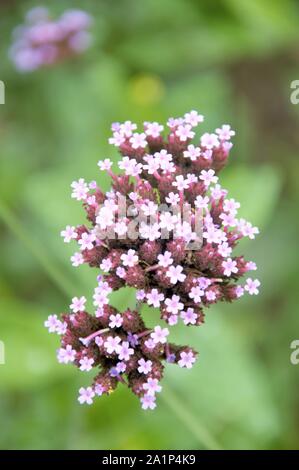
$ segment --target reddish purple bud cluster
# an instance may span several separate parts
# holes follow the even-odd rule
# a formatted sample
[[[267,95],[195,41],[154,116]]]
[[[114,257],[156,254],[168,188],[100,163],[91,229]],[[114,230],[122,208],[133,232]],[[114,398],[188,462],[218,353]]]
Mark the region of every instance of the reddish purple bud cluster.
[[[72,183],[72,197],[83,202],[89,223],[78,227],[68,226],[61,233],[66,243],[75,239],[81,249],[70,258],[74,267],[86,263],[101,270],[104,274],[98,277],[98,284],[94,292],[95,317],[85,313],[85,297],[73,298],[71,306],[72,313],[59,321],[56,315],[50,316],[46,324],[50,331],[62,334],[62,347],[58,353],[59,362],[73,362],[82,370],[89,370],[94,367],[100,370],[92,386],[80,389],[79,402],[91,403],[94,396],[111,392],[120,381],[126,384],[140,397],[143,409],[155,408],[155,393],[161,390],[160,382],[163,372],[162,361],[177,363],[182,367],[192,368],[196,354],[191,348],[176,346],[167,342],[168,329],[157,326],[152,330],[146,328],[140,314],[140,307],[145,303],[160,310],[161,319],[171,326],[181,322],[188,326],[204,323],[204,308],[219,301],[231,301],[241,297],[246,290],[250,295],[258,294],[259,280],[248,278],[243,286],[236,283],[247,271],[257,269],[254,262],[244,260],[243,256],[233,257],[232,251],[243,236],[253,239],[259,230],[237,215],[240,204],[227,196],[228,192],[219,185],[217,173],[226,163],[231,145],[230,139],[235,133],[226,124],[211,134],[203,133],[197,146],[191,142],[195,135],[194,129],[204,118],[195,111],[191,111],[182,118],[168,120],[168,136],[161,135],[165,127],[157,123],[144,122],[143,133],[136,133],[137,125],[129,121],[112,124],[113,135],[108,141],[118,147],[123,156],[118,165],[124,174],[113,173],[110,159],[99,161],[98,166],[112,178],[112,189],[104,195],[95,181],[87,184],[83,178]],[[114,291],[127,286],[136,288],[136,311],[119,312],[109,305],[109,295]]]

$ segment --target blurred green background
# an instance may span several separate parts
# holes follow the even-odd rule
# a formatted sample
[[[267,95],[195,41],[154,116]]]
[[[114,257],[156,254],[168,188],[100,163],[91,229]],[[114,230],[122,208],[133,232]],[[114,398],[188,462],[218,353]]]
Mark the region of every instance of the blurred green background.
[[[56,16],[67,8],[80,7],[94,15],[94,45],[81,58],[27,75],[16,72],[7,55],[13,28],[22,22],[25,12],[39,2],[2,0],[0,4],[0,79],[6,83],[6,104],[0,107],[0,224],[1,228],[0,289],[0,339],[5,343],[6,365],[0,365],[0,448],[5,449],[116,449],[299,448],[299,367],[290,364],[290,342],[299,338],[298,303],[299,255],[298,251],[299,153],[299,106],[290,104],[290,82],[299,78],[299,4],[290,0],[125,0],[43,1]],[[85,217],[80,205],[70,198],[70,182],[81,177],[100,180],[106,190],[110,183],[101,176],[95,163],[108,155],[117,160],[117,152],[107,143],[111,122],[129,119],[140,123],[144,120],[164,121],[170,116],[180,116],[191,109],[197,109],[207,117],[201,129],[211,131],[224,123],[230,123],[237,132],[228,167],[221,174],[221,182],[242,205],[242,214],[260,227],[261,234],[255,241],[242,242],[239,251],[258,263],[262,288],[259,297],[246,297],[231,305],[218,305],[207,312],[206,323],[202,328],[176,328],[172,338],[192,345],[201,353],[196,365],[191,372],[168,365],[163,383],[164,388],[154,412],[141,411],[137,398],[121,385],[112,396],[98,399],[91,408],[77,404],[77,389],[89,383],[90,377],[70,366],[58,365],[55,354],[59,339],[44,329],[43,323],[48,314],[66,309],[72,296],[85,295],[91,298],[96,272],[87,267],[72,269],[69,260],[74,248],[64,244],[58,233],[67,224],[81,223]],[[132,302],[131,293],[121,292],[114,301],[122,308]],[[146,316],[157,319],[154,312]]]

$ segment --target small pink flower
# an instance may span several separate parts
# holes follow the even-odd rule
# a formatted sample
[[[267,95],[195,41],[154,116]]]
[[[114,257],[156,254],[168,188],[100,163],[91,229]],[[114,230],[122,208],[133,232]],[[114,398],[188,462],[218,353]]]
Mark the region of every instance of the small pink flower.
[[[121,338],[117,336],[113,337],[114,336],[109,336],[105,342],[104,341],[104,346],[108,353],[109,354],[113,354],[114,352],[118,353],[120,349]]]
[[[248,271],[253,270],[257,270],[257,266],[255,262],[251,261],[250,261],[246,263],[246,270]]]
[[[184,176],[180,175],[178,176],[176,176],[176,181],[171,184],[176,187],[177,187],[178,191],[182,191],[189,188],[189,184],[188,180],[185,179]]]
[[[55,333],[60,322],[60,320],[58,320],[57,315],[50,315],[46,321],[45,320],[44,325],[47,329],[48,328],[49,333]]]
[[[123,322],[123,319],[121,315],[119,314],[113,315],[112,313],[109,318],[110,322],[109,323],[110,328],[120,328]]]
[[[228,258],[228,259],[222,262],[222,266],[224,269],[223,273],[224,275],[229,277],[233,273],[237,273],[238,271],[237,264],[238,263],[230,258]]]
[[[178,315],[174,314],[172,314],[172,316],[171,314],[167,320],[168,324],[171,326],[173,326],[177,324],[178,322]]]
[[[191,351],[187,352],[184,351],[180,353],[180,359],[178,362],[179,366],[183,368],[184,367],[188,368],[188,369],[192,368],[193,365],[196,359],[194,355]]]
[[[233,215],[236,215],[238,210],[240,207],[240,203],[236,201],[233,199],[225,199],[224,202],[223,207],[224,211],[229,212]]]
[[[155,395],[155,393],[157,393],[161,392],[162,388],[159,384],[158,379],[156,379],[149,377],[146,383],[144,384],[143,385],[143,389],[147,391],[145,392],[149,395]]]
[[[231,130],[231,129],[230,125],[224,125],[220,128],[218,128],[217,127],[216,132],[218,135],[220,140],[223,141],[230,140],[231,137],[235,135],[235,131]]]
[[[94,365],[94,360],[93,358],[89,358],[85,356],[79,361],[80,365],[80,370],[83,371],[90,371],[92,368],[93,363]]]
[[[190,298],[193,299],[194,303],[198,304],[199,303],[201,302],[201,298],[204,294],[204,291],[199,287],[201,286],[195,286],[193,287],[192,287],[190,292],[189,295]]]
[[[78,242],[80,246],[81,250],[86,250],[84,249],[90,250],[94,247],[93,243],[95,242],[96,238],[94,234],[84,232]]]
[[[175,133],[179,138],[180,141],[183,142],[187,141],[188,139],[192,139],[195,135],[194,131],[192,131],[192,126],[188,124],[184,125],[179,125]]]
[[[219,177],[215,176],[215,171],[211,169],[209,170],[202,170],[200,175],[199,178],[204,182],[205,186],[209,186],[212,183],[217,183]]]
[[[136,251],[132,249],[129,249],[127,253],[128,254],[123,254],[121,255],[121,259],[123,263],[124,266],[132,267],[137,264],[139,259],[138,256],[137,254],[136,256]]]
[[[173,295],[171,299],[167,298],[165,301],[167,308],[166,308],[168,312],[174,314],[178,314],[178,312],[184,308],[184,304],[181,302],[180,301],[180,297],[176,295]]]
[[[130,356],[134,354],[134,349],[129,347],[130,345],[128,341],[123,341],[118,349],[117,353],[120,360],[124,360],[126,361],[130,359]]]
[[[166,343],[166,339],[169,334],[169,330],[167,328],[163,328],[163,330],[160,326],[156,326],[151,334],[151,337],[156,345],[158,343],[164,344]]]
[[[159,137],[161,132],[164,130],[164,126],[159,124],[160,123],[155,122],[149,123],[151,122],[147,122],[146,124],[145,122],[145,134],[149,136],[155,138]]]
[[[71,345],[66,345],[66,347],[65,348],[61,348],[58,350],[57,359],[58,357],[58,362],[68,364],[66,363],[72,362],[75,360],[76,354],[76,350],[73,349]]]
[[[71,186],[73,189],[72,195],[71,196],[79,201],[82,200],[86,199],[87,193],[88,195],[89,190],[88,186],[83,178],[80,178],[79,181],[76,181],[72,182]]]
[[[65,243],[69,243],[72,239],[76,239],[77,238],[77,234],[74,226],[67,225],[65,229],[66,230],[61,231],[61,236],[64,237],[64,241]]]
[[[113,134],[113,137],[109,138],[109,144],[116,146],[114,147],[119,147],[125,142],[125,138],[122,132],[115,131]]]
[[[112,162],[111,160],[107,158],[108,159],[98,161],[98,165],[101,171],[105,171],[110,170],[112,166]]]
[[[158,262],[159,266],[164,267],[166,267],[165,268],[169,266],[173,263],[173,259],[171,254],[169,251],[165,251],[164,254],[162,254],[158,255]]]
[[[198,113],[197,111],[193,110],[184,115],[184,119],[186,123],[192,125],[190,126],[195,127],[200,123],[204,121],[204,116],[199,114]]]
[[[189,308],[185,311],[182,311],[181,314],[181,318],[182,318],[185,325],[192,324],[192,325],[196,324],[197,316],[197,314],[195,313],[193,308]]]
[[[156,399],[154,395],[145,394],[140,400],[142,405],[142,409],[146,410],[149,409],[154,410],[152,409],[156,408],[156,402],[155,404]]]
[[[175,206],[179,203],[180,199],[179,195],[172,192],[170,192],[166,198],[166,202],[167,202],[172,205]]]
[[[219,217],[222,221],[222,225],[225,227],[234,227],[237,225],[237,221],[232,213],[221,213]]]
[[[91,386],[86,388],[81,387],[79,390],[79,394],[78,401],[82,404],[86,403],[86,404],[90,405],[93,403],[93,399],[95,395],[95,393]]]
[[[105,272],[108,273],[112,267],[112,263],[110,259],[108,258],[104,259],[103,259],[101,264],[100,265],[100,269]]]
[[[187,150],[183,152],[184,159],[185,158],[190,158],[191,161],[196,161],[198,157],[199,157],[201,153],[201,149],[199,147],[195,147],[193,144],[189,144],[191,145],[188,145]]]
[[[171,265],[168,269],[167,274],[166,272],[167,275],[170,279],[170,281],[172,284],[176,284],[178,282],[182,282],[186,279],[186,275],[183,272],[183,267],[179,265],[175,266]]]
[[[138,370],[139,373],[142,374],[146,375],[151,372],[152,368],[152,361],[150,360],[145,360],[144,358],[140,358],[138,362],[139,365]]]
[[[207,149],[212,149],[219,146],[219,141],[217,135],[215,134],[204,133],[201,137],[200,142],[201,140],[201,145]]]
[[[221,256],[226,258],[227,257],[232,253],[232,249],[228,244],[227,242],[223,242],[223,243],[218,245],[218,252]]]
[[[246,281],[245,287],[244,287],[247,292],[251,295],[258,295],[259,291],[258,288],[260,285],[260,281],[257,279],[253,280],[250,278],[249,277]]]
[[[151,241],[153,241],[161,237],[160,228],[158,223],[151,224],[149,225],[143,222],[142,222],[139,229],[139,232],[142,238],[147,239]]]
[[[178,217],[175,215],[173,215],[169,212],[164,212],[160,214],[160,228],[162,229],[166,229],[169,231],[173,230],[178,220]]]
[[[79,312],[84,311],[85,307],[86,299],[84,296],[79,297],[81,298],[76,297],[72,298],[72,302],[70,306],[70,309],[75,313]]]
[[[158,308],[160,307],[160,303],[165,299],[164,294],[160,293],[159,292],[157,289],[153,289],[146,295],[148,304],[153,306],[154,308]]]
[[[137,134],[139,133],[134,133],[130,139],[130,143],[131,143],[133,149],[144,148],[147,146],[146,135],[145,133]]]
[[[237,287],[236,285],[235,291],[237,298],[239,298],[243,296],[244,294],[244,288],[242,286],[238,285]]]
[[[84,263],[84,259],[82,253],[78,252],[76,252],[71,258],[72,266],[77,267]]]
[[[204,196],[198,195],[195,200],[195,206],[199,209],[206,209],[207,211],[209,202],[209,198],[208,196]]]
[[[137,129],[137,125],[136,124],[131,122],[132,121],[126,121],[120,125],[120,129],[121,133],[123,133],[126,137],[130,137],[132,135],[133,131]]]
[[[205,298],[206,296],[207,301],[211,301],[211,302],[216,300],[216,294],[215,292],[211,290],[207,290],[205,293]]]

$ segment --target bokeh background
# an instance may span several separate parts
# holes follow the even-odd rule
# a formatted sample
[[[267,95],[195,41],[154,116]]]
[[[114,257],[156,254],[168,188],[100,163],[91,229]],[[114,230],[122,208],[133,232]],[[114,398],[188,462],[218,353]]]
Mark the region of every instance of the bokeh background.
[[[2,0],[0,4],[0,79],[6,83],[6,104],[0,106],[0,338],[6,345],[6,365],[0,365],[0,448],[5,449],[109,449],[299,448],[299,367],[290,363],[290,341],[299,338],[298,301],[299,253],[298,249],[299,159],[299,107],[290,103],[290,82],[299,78],[299,4],[291,0],[203,0],[43,1],[56,16],[67,8],[81,7],[94,16],[93,46],[79,59],[28,74],[17,73],[7,56],[12,30],[23,21],[24,13],[39,2]],[[55,354],[59,339],[44,329],[43,322],[49,314],[66,309],[72,296],[80,294],[90,298],[95,284],[95,271],[86,267],[72,268],[69,259],[73,250],[58,236],[64,225],[81,223],[85,217],[80,205],[70,198],[70,182],[81,177],[98,180],[106,190],[110,182],[102,177],[96,165],[98,159],[109,156],[117,160],[117,152],[107,144],[111,122],[129,119],[140,123],[144,120],[164,121],[170,116],[180,116],[191,109],[197,109],[207,117],[201,129],[211,131],[224,123],[230,123],[237,133],[229,165],[221,174],[221,181],[242,204],[242,214],[260,227],[261,235],[254,241],[242,242],[239,250],[258,263],[262,288],[259,297],[245,297],[232,305],[220,305],[207,311],[206,325],[196,329],[177,328],[172,337],[192,345],[201,352],[196,366],[189,372],[169,365],[164,380],[164,390],[154,413],[142,411],[136,398],[122,386],[111,396],[98,399],[92,407],[77,404],[77,388],[87,385],[91,378],[72,367],[57,364]],[[132,301],[131,293],[123,292],[113,301],[122,308]]]

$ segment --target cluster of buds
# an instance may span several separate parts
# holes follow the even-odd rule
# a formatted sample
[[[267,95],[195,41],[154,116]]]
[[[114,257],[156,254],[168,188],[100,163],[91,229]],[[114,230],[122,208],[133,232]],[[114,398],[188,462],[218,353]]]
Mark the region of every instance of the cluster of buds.
[[[17,27],[14,31],[14,41],[10,49],[10,56],[16,67],[19,71],[26,72],[33,71],[42,67],[49,66],[65,60],[81,53],[89,47],[91,42],[91,37],[88,30],[92,22],[91,16],[83,10],[66,10],[59,18],[55,20],[51,18],[48,10],[43,7],[36,7],[29,11],[26,16],[25,24]]]
[[[129,122],[112,124],[113,135],[108,141],[118,148],[122,156],[118,164],[120,171],[114,173],[112,161],[108,158],[98,162],[99,169],[108,173],[112,183],[112,189],[104,194],[95,181],[88,183],[83,179],[72,183],[72,197],[82,202],[87,215],[88,225],[68,226],[61,233],[65,242],[76,241],[80,249],[71,257],[72,266],[77,267],[84,263],[101,270],[93,296],[95,316],[85,312],[85,297],[73,297],[70,314],[64,314],[61,320],[52,314],[45,324],[50,330],[62,335],[62,346],[58,353],[59,362],[73,362],[82,370],[100,368],[92,386],[80,389],[79,403],[92,403],[94,396],[112,392],[119,382],[125,383],[140,399],[144,409],[155,407],[155,393],[161,390],[160,382],[163,372],[162,361],[176,363],[181,367],[191,368],[196,358],[196,352],[188,346],[177,346],[166,341],[170,330],[157,325],[152,329],[146,328],[140,313],[143,304],[159,309],[161,319],[171,326],[181,322],[186,326],[201,325],[204,321],[204,308],[221,301],[230,302],[239,298],[246,292],[256,296],[260,283],[257,279],[248,278],[243,285],[237,282],[249,271],[256,270],[256,264],[232,253],[239,240],[244,237],[254,238],[259,229],[237,215],[240,204],[228,196],[228,191],[220,186],[217,175],[226,163],[232,144],[230,140],[234,133],[227,124],[212,133],[204,133],[197,144],[192,143],[197,125],[203,121],[203,116],[192,110],[182,118],[169,119],[167,136],[163,126],[156,122],[145,122],[143,132],[138,133],[136,124]],[[136,310],[121,313],[111,306],[109,297],[112,292],[127,286],[136,288]]]

